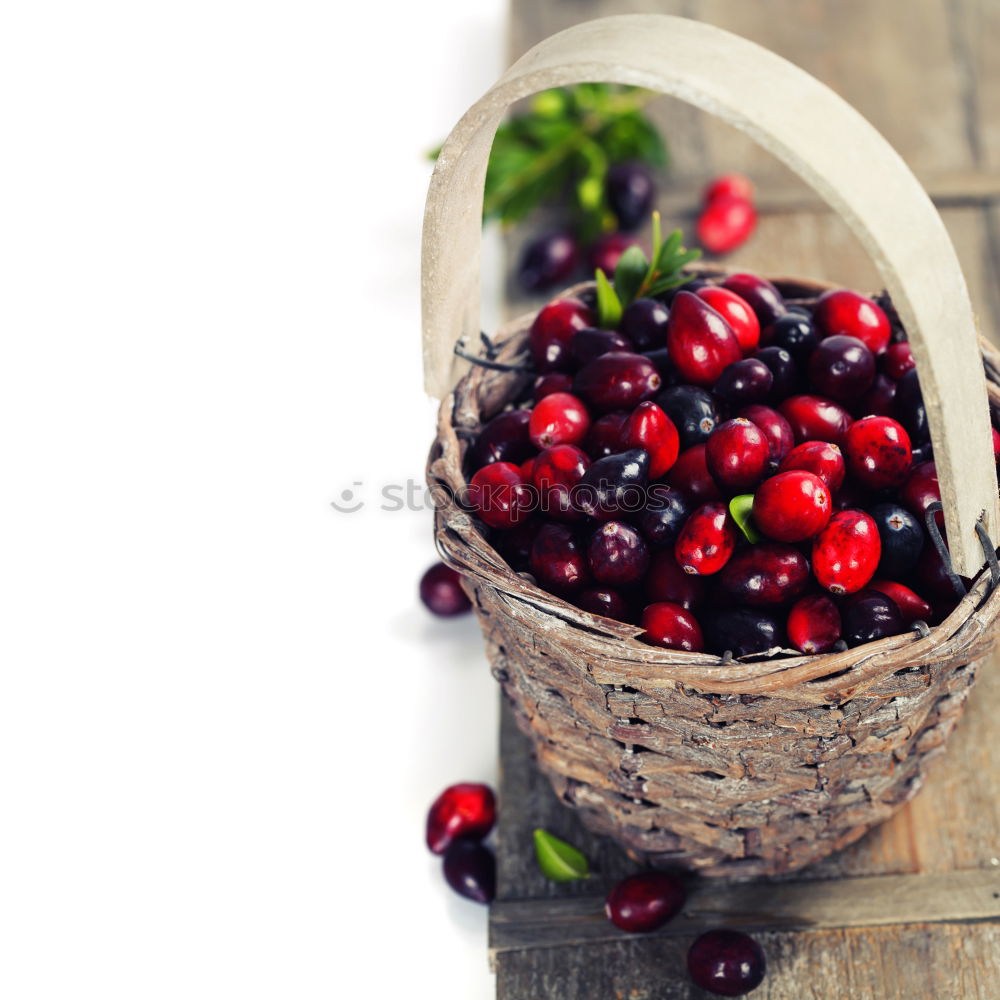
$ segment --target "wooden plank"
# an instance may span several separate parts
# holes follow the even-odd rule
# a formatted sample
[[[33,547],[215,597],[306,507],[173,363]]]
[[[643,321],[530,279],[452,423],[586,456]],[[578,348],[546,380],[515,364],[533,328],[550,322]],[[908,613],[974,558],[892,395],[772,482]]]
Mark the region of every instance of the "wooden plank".
[[[1000,61],[997,54],[997,45],[1000,38],[1000,5],[993,0],[951,0],[952,22],[952,34],[957,59],[963,70],[963,91],[962,110],[977,164],[986,169],[1000,167]]]
[[[896,927],[800,932],[768,932],[757,936],[768,960],[768,975],[751,997],[758,1000],[995,1000],[1000,994],[1000,976],[997,957],[1000,952],[1000,923],[912,925]],[[702,1000],[708,996],[690,983],[684,964],[691,937],[635,938],[568,948],[502,953],[497,960],[497,996],[514,1000],[577,1000],[594,997],[603,1000]]]
[[[1000,866],[988,871],[947,872],[935,875],[904,875],[841,879],[827,882],[803,881],[767,884],[700,881],[692,887],[682,913],[650,937],[697,935],[714,927],[725,926],[756,933],[771,930],[807,930],[868,927],[923,922],[943,923],[1000,919]],[[495,905],[491,914],[491,953],[567,946],[621,940],[625,935],[607,920],[602,909],[607,886],[601,894],[553,899],[515,900]]]

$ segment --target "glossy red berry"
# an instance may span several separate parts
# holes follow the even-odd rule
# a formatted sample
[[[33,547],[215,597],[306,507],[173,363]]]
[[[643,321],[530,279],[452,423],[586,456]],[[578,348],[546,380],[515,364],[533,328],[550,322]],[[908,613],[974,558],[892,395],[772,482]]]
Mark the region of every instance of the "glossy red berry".
[[[921,463],[913,467],[900,492],[901,503],[923,524],[925,514],[930,505],[941,500],[940,487],[935,463],[931,461]],[[944,524],[940,511],[937,516],[939,524]]]
[[[587,558],[591,574],[599,583],[618,586],[635,582],[645,573],[649,563],[649,549],[641,534],[632,526],[616,521],[608,521],[600,526],[592,535],[587,550]]]
[[[519,464],[531,455],[534,450],[529,433],[531,411],[526,409],[513,409],[499,413],[483,426],[469,450],[468,458],[469,468],[473,471],[493,462],[508,462]]]
[[[458,783],[445,789],[430,806],[426,822],[426,840],[428,848],[435,854],[443,854],[457,838],[482,839],[491,831],[496,819],[496,805],[493,791],[487,785],[479,783]]]
[[[841,450],[836,444],[820,441],[806,441],[793,448],[780,463],[779,472],[798,470],[810,472],[819,477],[827,486],[832,493],[837,492],[843,484],[846,473],[846,464]]]
[[[582,444],[583,449],[591,459],[595,461],[616,453],[620,450],[621,434],[629,415],[627,411],[615,411],[600,417],[593,422]]]
[[[714,285],[707,285],[698,289],[695,294],[723,316],[731,327],[744,354],[748,354],[757,348],[761,337],[760,323],[750,306],[743,298],[726,288]]]
[[[646,356],[622,351],[613,351],[593,359],[578,372],[574,381],[575,393],[597,410],[603,412],[621,409],[631,410],[641,402],[654,396],[661,386],[662,380],[653,363]]]
[[[774,284],[762,278],[747,272],[729,275],[723,282],[721,286],[735,292],[750,305],[757,317],[762,329],[774,322],[777,318],[788,312],[783,297]]]
[[[841,404],[818,395],[794,395],[786,400],[779,407],[781,413],[790,423],[797,444],[811,439],[841,444],[845,433],[852,422],[851,414]]]
[[[722,493],[708,469],[706,458],[706,444],[698,444],[681,453],[667,477],[667,482],[680,491],[691,501],[698,503],[722,499]]]
[[[738,529],[729,514],[727,506],[722,502],[708,503],[695,510],[680,533],[675,548],[675,556],[679,564],[686,573],[704,576],[719,572],[733,554],[738,536]]]
[[[869,589],[877,591],[890,598],[894,602],[903,618],[904,622],[911,624],[918,620],[928,621],[932,617],[933,611],[931,605],[910,588],[895,581],[875,579],[868,584]]]
[[[420,580],[419,589],[420,598],[426,607],[434,614],[441,617],[450,617],[467,612],[471,609],[471,603],[461,586],[461,577],[456,571],[443,563],[439,562],[429,568]]]
[[[565,525],[549,522],[542,525],[535,537],[529,559],[529,569],[541,587],[547,590],[562,594],[571,593],[580,589],[589,581],[586,559],[571,530]]]
[[[818,300],[814,309],[814,318],[825,336],[847,335],[862,340],[875,355],[881,354],[887,348],[892,330],[888,318],[880,306],[871,299],[849,290],[837,290],[824,293]]]
[[[549,303],[539,311],[529,331],[529,349],[536,368],[542,372],[564,369],[570,364],[569,348],[575,331],[594,325],[593,312],[580,300],[572,298],[560,298]]]
[[[803,541],[813,537],[828,524],[832,511],[831,491],[824,481],[812,473],[800,469],[779,473],[761,484],[754,497],[752,512],[753,520],[761,532],[772,540],[789,543]]]
[[[764,433],[752,422],[744,418],[736,418],[720,425],[706,443],[706,460],[709,471],[720,488],[731,493],[749,492],[762,480],[770,460],[770,447]]]
[[[678,878],[665,872],[647,871],[630,876],[617,883],[608,894],[605,903],[605,913],[610,922],[620,929],[630,933],[643,933],[653,931],[670,921],[682,908],[686,895],[683,884]]]
[[[766,968],[765,955],[759,945],[748,935],[732,930],[720,929],[707,932],[696,939],[688,951],[687,960],[688,971],[694,984],[704,990],[723,996],[742,996],[754,990],[764,979]]]
[[[665,602],[678,605],[688,610],[693,610],[703,603],[707,592],[707,582],[699,576],[686,573],[677,562],[673,548],[654,552],[644,582],[647,599],[653,603]]]
[[[810,579],[809,563],[799,550],[786,544],[763,542],[735,553],[722,570],[718,578],[722,590],[738,603],[759,607],[788,603],[803,593]]]
[[[842,632],[841,617],[836,605],[827,595],[815,594],[800,598],[790,610],[787,625],[787,633],[789,641],[793,647],[808,655],[814,655],[829,652],[841,638]]]
[[[531,412],[529,427],[530,438],[537,448],[544,449],[560,444],[578,444],[584,439],[590,427],[591,421],[587,408],[580,398],[570,393],[554,393],[539,401]]]
[[[491,850],[480,842],[469,840],[456,840],[446,851],[443,862],[443,873],[448,884],[458,894],[475,902],[486,904],[491,903],[495,896],[496,874],[495,858]]]
[[[576,596],[575,602],[578,607],[593,614],[621,621],[627,621],[630,617],[630,611],[628,602],[617,590],[607,587],[592,587],[584,590]]]
[[[742,351],[732,328],[722,315],[693,293],[681,291],[673,299],[667,326],[667,346],[676,369],[684,380],[698,386],[711,387],[728,365],[742,357]]]
[[[752,201],[754,194],[752,183],[745,175],[738,173],[728,173],[715,178],[705,189],[703,195],[703,204],[708,204],[717,198],[724,197],[734,197]]]
[[[651,401],[644,401],[637,406],[623,426],[621,440],[621,449],[639,448],[646,451],[650,456],[649,479],[657,479],[663,476],[676,462],[679,452],[679,437],[677,428],[661,408]]]
[[[642,613],[641,624],[644,630],[642,637],[648,643],[667,648],[691,652],[701,652],[704,648],[704,638],[699,623],[690,611],[677,604],[669,603],[654,603],[646,607]]]
[[[775,468],[792,449],[794,444],[794,435],[790,424],[777,410],[758,404],[753,404],[742,408],[736,416],[747,419],[760,428],[768,442],[770,450],[770,465]]]
[[[549,395],[556,393],[571,393],[573,380],[569,374],[560,372],[551,372],[536,379],[533,389],[533,398],[535,403]]]
[[[485,523],[491,527],[501,529],[511,528],[528,518],[534,505],[533,491],[525,482],[518,467],[510,463],[498,462],[483,467],[476,472],[470,481],[467,494],[469,503]]]
[[[878,565],[881,553],[880,539],[875,522],[868,514],[859,510],[845,510],[834,515],[828,524],[815,538],[812,550],[812,563],[814,575],[821,586],[838,596],[855,593],[865,587],[872,578]]]
[[[1000,433],[995,428],[991,428],[994,459],[995,463],[1000,463]]]
[[[912,464],[912,452],[909,436],[903,427],[890,417],[869,416],[857,421],[847,430],[844,440],[844,448],[849,470],[859,483],[871,490],[878,490],[901,486],[908,479]]]
[[[730,196],[722,196],[714,199],[703,209],[697,221],[696,229],[699,242],[708,252],[719,255],[729,253],[747,241],[756,226],[757,216],[753,203],[747,199]]]
[[[911,344],[904,341],[889,345],[882,357],[882,367],[886,375],[895,380],[899,380],[908,371],[915,368],[916,364],[912,354]]]
[[[835,335],[822,340],[809,357],[807,369],[810,380],[819,393],[842,403],[854,401],[868,391],[874,382],[876,371],[875,355],[859,338],[842,335]]]
[[[577,521],[581,515],[572,504],[572,490],[580,481],[591,462],[587,455],[575,445],[561,444],[545,449],[533,460],[532,481],[538,492],[539,511],[558,520]]]

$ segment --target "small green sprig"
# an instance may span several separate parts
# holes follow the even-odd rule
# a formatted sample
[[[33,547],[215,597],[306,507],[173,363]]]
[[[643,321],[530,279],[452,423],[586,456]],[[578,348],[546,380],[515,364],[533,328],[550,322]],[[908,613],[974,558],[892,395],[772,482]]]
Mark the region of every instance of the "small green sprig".
[[[527,110],[510,118],[496,132],[487,171],[484,195],[484,220],[497,219],[507,226],[521,220],[545,202],[569,201],[574,208],[581,237],[588,241],[616,224],[606,200],[605,180],[610,164],[639,160],[655,167],[666,167],[669,158],[661,135],[641,109],[657,94],[637,88],[593,83],[545,91],[535,96]],[[436,159],[439,149],[430,154]]]
[[[701,257],[700,249],[688,250],[682,246],[683,235],[680,229],[674,231],[663,242],[659,212],[654,212],[652,218],[652,249],[651,260],[647,259],[641,248],[632,246],[623,253],[617,264],[612,283],[600,268],[595,275],[599,326],[603,328],[615,328],[620,320],[624,308],[639,298],[655,296],[686,283],[691,277],[682,271],[686,265]]]

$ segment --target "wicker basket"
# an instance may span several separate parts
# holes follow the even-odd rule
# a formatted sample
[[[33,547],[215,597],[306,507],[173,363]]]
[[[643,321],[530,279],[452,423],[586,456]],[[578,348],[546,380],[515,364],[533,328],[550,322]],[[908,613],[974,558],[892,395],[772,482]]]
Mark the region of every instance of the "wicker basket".
[[[964,282],[940,219],[904,165],[867,123],[801,70],[723,31],[674,18],[633,16],[594,22],[555,36],[525,56],[456,128],[444,152],[429,198],[424,250],[425,340],[429,387],[440,392],[455,375],[440,347],[474,331],[478,301],[467,271],[478,277],[478,199],[492,129],[510,100],[550,85],[597,78],[656,87],[717,111],[738,125],[779,93],[816,89],[809,103],[764,125],[768,144],[825,194],[870,248],[909,332],[929,412],[953,560],[960,571],[975,578],[968,594],[942,624],[838,653],[736,660],[657,649],[638,640],[639,628],[583,612],[515,573],[491,545],[483,528],[455,499],[464,490],[464,447],[483,422],[524,391],[526,376],[475,366],[444,399],[427,475],[436,501],[436,539],[444,560],[462,573],[481,624],[494,673],[556,792],[593,830],[614,836],[632,855],[655,865],[681,865],[712,874],[769,874],[793,870],[852,842],[917,793],[929,758],[941,751],[966,702],[979,662],[993,646],[1000,596],[985,562],[981,539],[994,536],[997,488],[989,436],[989,403],[1000,403],[1000,357],[977,341]],[[493,340],[499,362],[524,362],[529,315],[511,324]],[[832,155],[842,127],[864,154],[866,169],[838,174]],[[818,281],[772,279],[787,296],[809,299],[829,287]],[[687,65],[667,73],[636,39],[661,52],[688,52]],[[707,68],[721,54],[733,70],[705,96]],[[885,185],[886,214],[864,200],[872,182]],[[825,127],[812,149],[806,123],[822,111]],[[941,338],[941,294],[947,298],[948,343]],[[907,236],[922,239],[920,259],[904,251]],[[788,138],[804,128],[803,148]],[[896,234],[900,210],[908,233]],[[450,267],[457,281],[441,284]]]

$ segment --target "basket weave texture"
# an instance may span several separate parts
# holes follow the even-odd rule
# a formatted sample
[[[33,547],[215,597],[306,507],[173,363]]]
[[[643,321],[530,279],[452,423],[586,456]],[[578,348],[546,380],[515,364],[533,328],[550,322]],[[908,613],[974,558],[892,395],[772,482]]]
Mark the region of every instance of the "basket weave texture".
[[[660,649],[638,641],[639,627],[589,614],[537,587],[529,575],[515,573],[488,541],[488,531],[455,500],[464,488],[463,455],[482,423],[525,392],[526,376],[475,367],[443,402],[428,468],[428,483],[434,496],[436,541],[443,559],[461,573],[483,631],[488,657],[521,729],[530,737],[536,759],[562,801],[576,808],[590,830],[614,837],[636,860],[659,867],[687,867],[711,875],[757,875],[790,872],[853,842],[918,792],[929,760],[941,752],[964,707],[980,663],[993,647],[1000,596],[985,570],[948,618],[924,636],[909,632],[839,653],[724,662],[716,656]],[[508,325],[494,341],[500,362],[524,361],[530,315]],[[1000,405],[1000,355],[982,344],[991,406]],[[773,279],[787,297],[808,300],[830,287],[822,283]]]

